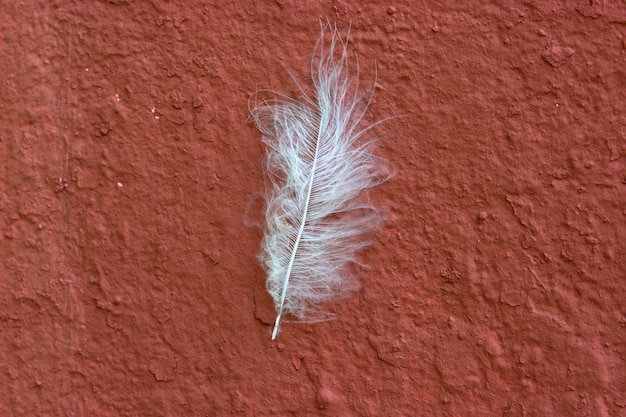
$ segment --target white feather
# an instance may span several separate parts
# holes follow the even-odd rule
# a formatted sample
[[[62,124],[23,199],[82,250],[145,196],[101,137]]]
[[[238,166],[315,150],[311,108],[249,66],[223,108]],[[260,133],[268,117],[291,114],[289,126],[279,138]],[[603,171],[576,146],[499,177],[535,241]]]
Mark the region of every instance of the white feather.
[[[284,96],[263,102],[252,109],[251,113],[267,147],[266,172],[266,225],[260,257],[267,274],[267,289],[273,299],[277,313],[272,338],[276,338],[282,317],[289,314],[303,321],[320,321],[333,317],[322,310],[322,302],[346,296],[349,292],[358,288],[358,282],[346,267],[355,260],[355,252],[369,243],[364,240],[378,220],[378,215],[372,207],[354,199],[364,190],[378,184],[386,179],[381,172],[381,160],[369,152],[372,141],[362,139],[369,128],[363,129],[359,127],[366,106],[358,95],[358,71],[354,77],[349,73],[347,42],[342,39],[336,29],[326,25],[317,46],[312,68],[314,94],[310,97],[306,95],[296,100]],[[330,29],[330,43],[325,43],[325,30]]]

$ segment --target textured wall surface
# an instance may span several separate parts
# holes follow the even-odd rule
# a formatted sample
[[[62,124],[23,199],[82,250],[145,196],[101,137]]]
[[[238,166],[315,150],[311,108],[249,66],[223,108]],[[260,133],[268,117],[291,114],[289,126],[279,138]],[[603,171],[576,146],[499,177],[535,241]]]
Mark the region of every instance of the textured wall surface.
[[[626,5],[619,1],[323,1],[70,1],[2,1],[0,48],[0,415],[7,416],[340,416],[626,416]],[[285,323],[276,342],[268,337],[274,313],[259,262],[263,145],[248,115],[248,98],[256,89],[271,88],[295,96],[299,93],[289,74],[308,87],[311,54],[319,33],[319,17],[327,17],[349,36],[359,58],[363,86],[371,85],[377,73],[376,93],[364,123],[402,114],[377,128],[378,153],[391,160],[396,177],[371,192],[371,199],[386,212],[386,226],[359,257],[371,267],[360,269],[362,291],[327,307],[340,318],[320,324]]]

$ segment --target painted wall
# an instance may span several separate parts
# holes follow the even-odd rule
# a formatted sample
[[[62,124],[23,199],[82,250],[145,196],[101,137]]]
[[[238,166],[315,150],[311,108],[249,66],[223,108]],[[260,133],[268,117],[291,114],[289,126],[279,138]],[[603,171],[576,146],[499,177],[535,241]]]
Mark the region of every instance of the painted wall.
[[[263,416],[554,416],[573,415],[620,416],[626,413],[625,335],[626,137],[626,10],[620,2],[522,1],[309,1],[42,1],[4,2],[0,31],[0,381],[0,414],[7,416]],[[309,89],[311,55],[319,33],[319,17],[327,17],[349,36],[359,59],[362,87],[376,82],[375,95],[363,124],[402,115],[376,128],[378,152],[392,163],[396,177],[371,192],[370,199],[386,213],[386,224],[359,258],[370,268],[358,268],[362,291],[326,307],[340,318],[320,324],[285,323],[276,342],[269,339],[274,312],[257,258],[261,237],[264,145],[249,116],[248,99],[256,89],[271,88],[296,97],[300,93],[290,74]]]

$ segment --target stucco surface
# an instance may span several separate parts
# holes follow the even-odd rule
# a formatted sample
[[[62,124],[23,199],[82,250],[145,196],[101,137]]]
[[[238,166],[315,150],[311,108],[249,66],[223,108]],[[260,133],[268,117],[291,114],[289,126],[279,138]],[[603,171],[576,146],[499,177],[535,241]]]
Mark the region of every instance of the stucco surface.
[[[626,243],[626,7],[619,1],[384,1],[43,1],[2,2],[0,37],[0,414],[4,416],[516,416],[626,416]],[[351,298],[327,306],[339,319],[319,324],[286,323],[276,342],[268,334],[275,315],[258,261],[264,144],[249,118],[248,99],[257,89],[270,88],[296,97],[299,92],[289,73],[305,86],[310,85],[309,60],[319,33],[319,17],[335,22],[358,54],[363,86],[376,80],[375,95],[364,124],[399,115],[376,128],[378,153],[390,161],[396,175],[371,193],[371,200],[385,212],[385,225],[358,258],[370,267],[359,269],[363,288]]]

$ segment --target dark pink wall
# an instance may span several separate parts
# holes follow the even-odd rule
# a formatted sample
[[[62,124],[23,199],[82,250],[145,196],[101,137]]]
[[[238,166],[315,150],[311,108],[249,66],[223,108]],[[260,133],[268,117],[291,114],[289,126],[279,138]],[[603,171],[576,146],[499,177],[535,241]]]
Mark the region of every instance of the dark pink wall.
[[[30,1],[3,5],[0,45],[0,412],[3,416],[314,416],[617,416],[626,414],[625,332],[626,140],[626,10],[616,1],[395,2],[359,1]],[[359,56],[364,86],[372,82],[377,64],[377,92],[365,122],[403,114],[378,128],[378,153],[391,160],[397,176],[371,193],[373,201],[387,212],[387,225],[360,257],[372,268],[360,270],[363,288],[357,295],[327,307],[340,319],[315,325],[286,323],[275,343],[268,337],[274,313],[256,257],[262,232],[253,226],[259,219],[263,151],[259,133],[248,119],[248,96],[261,87],[298,94],[287,71],[308,86],[310,57],[319,33],[319,17],[328,17],[345,34],[351,22],[351,41]]]

